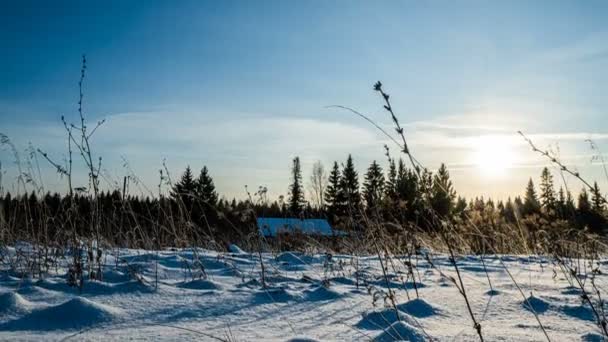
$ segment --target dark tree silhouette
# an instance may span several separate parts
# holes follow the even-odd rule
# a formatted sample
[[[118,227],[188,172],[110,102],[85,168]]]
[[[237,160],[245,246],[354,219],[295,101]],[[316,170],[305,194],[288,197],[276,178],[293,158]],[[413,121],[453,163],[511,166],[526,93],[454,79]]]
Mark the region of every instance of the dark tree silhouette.
[[[416,214],[420,209],[424,207],[422,194],[420,191],[419,182],[416,173],[412,170],[405,167],[405,164],[402,159],[399,159],[398,168],[396,179],[396,197],[395,206],[401,214],[399,215],[402,220],[406,220],[415,221],[417,214]]]
[[[340,213],[343,207],[342,194],[341,196],[340,187],[341,177],[339,167],[337,162],[335,162],[328,178],[328,182],[324,196],[325,196],[325,201],[326,209],[330,219],[334,221],[336,216]]]
[[[299,157],[295,157],[293,160],[292,171],[291,169],[292,177],[292,182],[289,188],[290,193],[289,198],[289,209],[293,215],[300,215],[305,205],[304,192],[302,181],[301,166]]]
[[[599,188],[597,182],[594,182],[594,186],[591,190],[591,197],[592,209],[598,213],[603,213],[604,209],[605,201],[604,197],[603,197]]]
[[[546,213],[552,213],[556,211],[556,198],[554,189],[553,184],[553,177],[547,167],[544,167],[542,171],[541,176],[540,191],[541,189],[540,198],[542,207]]]
[[[386,180],[384,188],[385,190],[385,198],[392,202],[387,205],[391,205],[397,201],[397,172],[395,163],[393,159],[389,159],[389,166]]]
[[[522,215],[526,216],[540,213],[541,205],[538,199],[534,185],[532,180],[530,177],[526,190],[522,210]]]
[[[193,201],[193,197],[196,193],[197,186],[192,173],[190,166],[187,166],[179,181],[172,186],[171,195],[174,199],[182,202],[188,210],[191,208]]]
[[[505,204],[502,214],[507,223],[514,223],[517,221],[515,205],[513,203],[510,196]]]
[[[377,209],[381,203],[384,189],[384,176],[381,168],[374,160],[368,169],[364,179],[363,190],[363,195],[367,209],[371,211]]]
[[[201,171],[196,181],[196,194],[199,199],[211,206],[216,206],[218,199],[218,195],[215,189],[215,186],[213,180],[209,174],[206,166],[204,166]]]
[[[449,173],[446,166],[443,162],[433,178],[433,182],[431,196],[431,205],[433,209],[440,217],[449,218],[454,206],[454,200],[456,196],[452,183],[449,177]]]
[[[359,187],[358,175],[355,169],[354,163],[351,155],[349,154],[346,164],[344,167],[340,181],[340,190],[344,197],[344,202],[346,206],[346,211],[349,216],[357,216],[361,205],[361,197]]]

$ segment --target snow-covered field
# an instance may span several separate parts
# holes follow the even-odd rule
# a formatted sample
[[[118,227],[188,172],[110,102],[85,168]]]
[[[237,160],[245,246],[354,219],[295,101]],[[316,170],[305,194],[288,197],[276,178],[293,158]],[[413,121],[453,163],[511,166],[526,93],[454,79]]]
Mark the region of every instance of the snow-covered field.
[[[103,282],[87,282],[82,293],[66,284],[65,272],[60,269],[41,280],[22,279],[7,270],[0,271],[0,340],[196,340],[269,341],[310,340],[331,341],[376,340],[382,341],[435,339],[445,341],[478,340],[463,299],[454,284],[423,260],[418,260],[417,270],[423,282],[418,285],[419,299],[410,280],[404,283],[405,274],[391,276],[390,286],[396,292],[401,322],[396,322],[394,310],[386,308],[381,294],[387,290],[377,257],[362,257],[358,259],[359,277],[355,277],[354,258],[344,255],[334,255],[329,262],[326,255],[305,255],[297,253],[264,254],[268,287],[264,290],[260,283],[260,266],[257,254],[183,250],[154,252],[138,250],[120,250],[118,267],[112,255],[105,256],[106,269]],[[503,263],[515,278],[546,329],[551,341],[602,341],[590,307],[583,304],[579,290],[570,286],[563,274],[551,263],[535,257],[501,256]],[[546,341],[530,308],[496,256],[488,256],[484,258],[494,291],[490,290],[480,257],[470,256],[458,259],[473,312],[481,323],[483,335],[487,341]],[[447,256],[434,256],[435,266],[447,275],[455,275]],[[608,289],[605,275],[599,275],[596,281],[600,290]],[[201,260],[207,275],[205,279],[192,260]],[[158,274],[158,289],[154,288]],[[140,276],[143,282],[133,279]]]

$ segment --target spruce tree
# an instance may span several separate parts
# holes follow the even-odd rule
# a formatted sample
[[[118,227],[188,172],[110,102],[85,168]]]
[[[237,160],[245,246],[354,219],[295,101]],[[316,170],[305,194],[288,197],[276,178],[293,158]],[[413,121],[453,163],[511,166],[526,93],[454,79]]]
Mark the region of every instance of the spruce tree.
[[[592,209],[598,213],[602,213],[604,210],[605,199],[602,195],[597,183],[598,182],[594,182],[594,186],[591,190],[591,197]]]
[[[513,205],[516,213],[518,213],[522,214],[524,209],[524,206],[523,201],[520,196],[516,196],[513,202]]]
[[[382,168],[374,160],[368,169],[364,179],[363,190],[363,194],[368,211],[369,210],[373,210],[377,208],[380,204],[382,199],[384,187],[384,176],[382,172]]]
[[[392,200],[390,201],[395,201],[397,196],[396,190],[397,178],[397,172],[394,160],[389,158],[389,167],[385,184],[384,188],[385,190],[385,198]]]
[[[290,193],[289,200],[289,209],[293,215],[299,215],[301,214],[305,204],[304,195],[304,191],[302,182],[302,178],[300,160],[298,156],[293,159],[292,172],[292,183],[289,189]]]
[[[433,178],[433,182],[431,190],[431,196],[430,200],[433,210],[441,217],[449,218],[454,204],[454,200],[456,196],[451,180],[449,178],[449,173],[446,166],[442,163],[436,174]]]
[[[565,214],[566,212],[567,216],[571,217],[575,214],[576,208],[573,197],[570,191],[566,191],[565,210]]]
[[[517,220],[516,215],[516,211],[513,202],[512,203],[510,196],[505,204],[503,215],[504,219],[509,223],[515,223]]]
[[[218,199],[218,195],[215,189],[214,182],[209,174],[206,166],[204,166],[201,171],[197,180],[196,181],[196,194],[198,198],[212,206],[216,206]]]
[[[559,218],[563,218],[561,219],[567,218],[566,203],[566,197],[564,191],[562,187],[560,187],[556,201],[555,205],[555,209],[557,214]]]
[[[456,216],[461,218],[465,218],[465,217],[467,206],[466,198],[459,196],[458,197],[455,204],[453,212],[455,217]]]
[[[585,188],[583,188],[579,195],[578,200],[578,205],[577,210],[582,213],[590,212],[592,208],[590,201],[589,203],[589,198],[587,192]]]
[[[327,211],[331,219],[339,213],[341,205],[340,186],[340,172],[339,167],[337,162],[335,162],[328,178],[328,182],[325,193],[325,203]]]
[[[191,206],[193,196],[196,194],[196,183],[193,177],[192,172],[190,166],[187,166],[179,181],[173,185],[171,192],[171,196],[176,200],[183,202],[186,206],[186,208],[190,208]]]
[[[527,186],[523,204],[522,213],[525,216],[541,213],[540,212],[541,205],[538,199],[534,185],[532,179],[530,178]]]
[[[608,227],[608,221],[604,214],[604,199],[602,195],[596,182],[591,190],[591,198],[590,200],[585,188],[579,196],[579,208],[578,206],[579,221],[582,225],[588,227],[593,232],[599,234],[605,234]]]
[[[359,188],[358,174],[355,169],[354,163],[351,155],[349,154],[346,164],[343,170],[340,182],[340,191],[343,196],[344,202],[346,206],[347,214],[352,215],[357,215],[361,204],[361,198]]]
[[[396,194],[398,202],[397,204],[399,208],[404,208],[403,212],[406,220],[415,220],[416,212],[423,207],[422,195],[419,189],[419,185],[417,177],[413,170],[406,168],[405,164],[401,158],[398,165],[396,183]]]
[[[430,199],[431,195],[432,195],[433,181],[433,177],[432,172],[425,168],[426,169],[423,169],[420,175],[420,180],[418,181],[418,185],[420,193],[421,198],[424,198],[425,200]]]
[[[580,228],[588,228],[592,231],[597,232],[602,229],[597,224],[602,222],[598,214],[593,210],[593,206],[590,200],[586,189],[583,188],[578,197],[577,217],[577,221]]]
[[[541,191],[540,196],[542,207],[547,213],[554,212],[556,209],[556,203],[555,192],[553,186],[553,177],[549,171],[549,170],[546,166],[542,171],[541,176],[541,180],[540,187]]]

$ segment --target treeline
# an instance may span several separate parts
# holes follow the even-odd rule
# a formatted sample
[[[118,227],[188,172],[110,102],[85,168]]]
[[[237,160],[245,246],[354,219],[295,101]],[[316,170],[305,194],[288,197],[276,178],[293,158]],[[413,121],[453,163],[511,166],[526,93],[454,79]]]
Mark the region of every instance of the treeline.
[[[475,212],[494,211],[499,219],[512,224],[533,216],[550,220],[564,220],[581,229],[587,228],[596,233],[603,233],[606,228],[606,203],[596,182],[589,192],[585,187],[580,191],[576,203],[571,193],[561,187],[556,191],[552,175],[547,167],[543,168],[540,177],[540,192],[538,192],[531,177],[526,187],[523,198],[519,196],[496,202],[491,199],[475,198],[468,201],[456,193],[446,166],[443,163],[435,173],[426,169],[418,170],[406,167],[403,160],[389,159],[387,172],[374,160],[368,168],[363,178],[362,188],[359,184],[359,178],[350,154],[342,167],[335,161],[327,179],[323,200],[320,206],[322,211],[332,222],[337,223],[345,217],[350,218],[365,215],[372,217],[380,217],[383,221],[414,222],[423,227],[431,211],[435,215],[447,220],[463,219]],[[299,189],[301,182],[299,159],[295,157],[292,171],[293,177],[289,209],[293,215],[304,211],[303,200],[300,195],[303,191]],[[318,163],[313,168],[313,176],[317,173]],[[310,182],[315,187],[315,181]]]
[[[264,187],[259,188],[243,200],[229,200],[219,195],[207,168],[203,167],[197,175],[188,167],[172,187],[169,195],[157,197],[128,195],[119,191],[101,192],[97,198],[85,193],[77,193],[72,196],[48,193],[41,197],[36,193],[14,197],[9,192],[0,200],[1,241],[23,239],[60,241],[76,234],[83,237],[92,235],[92,226],[98,227],[99,234],[109,242],[123,246],[154,248],[161,246],[184,246],[194,242],[202,244],[214,241],[220,244],[248,240],[256,232],[255,217],[267,217],[327,218],[335,227],[345,230],[365,229],[365,222],[390,222],[421,230],[432,230],[431,216],[458,223],[461,227],[478,226],[490,235],[498,232],[507,237],[515,227],[524,227],[529,237],[535,239],[533,232],[544,231],[555,225],[603,234],[606,227],[606,205],[596,182],[590,192],[583,189],[575,200],[569,191],[560,188],[556,191],[550,171],[545,167],[540,176],[540,185],[538,193],[532,178],[528,183],[523,196],[496,202],[490,199],[476,198],[469,201],[456,194],[446,165],[442,164],[436,172],[406,167],[404,161],[389,158],[386,172],[375,160],[371,163],[360,181],[353,159],[350,154],[344,163],[334,162],[328,173],[320,162],[314,163],[309,181],[305,185],[299,158],[294,158],[288,196],[270,200]]]

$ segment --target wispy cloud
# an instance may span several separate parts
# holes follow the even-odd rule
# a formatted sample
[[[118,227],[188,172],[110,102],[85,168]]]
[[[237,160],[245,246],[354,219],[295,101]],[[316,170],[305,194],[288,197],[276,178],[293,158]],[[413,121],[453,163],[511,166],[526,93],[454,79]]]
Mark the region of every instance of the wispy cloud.
[[[356,121],[336,121],[289,116],[226,114],[216,120],[210,120],[208,115],[189,112],[142,112],[108,115],[106,122],[94,136],[93,143],[97,153],[103,157],[105,168],[117,176],[124,174],[122,157],[131,162],[131,167],[148,185],[157,183],[162,160],[166,159],[175,178],[187,163],[197,168],[207,165],[214,174],[220,191],[229,196],[242,196],[244,184],[269,186],[273,195],[285,193],[289,179],[290,159],[298,154],[302,159],[305,173],[314,161],[321,160],[327,165],[345,159],[348,153],[353,153],[361,174],[371,160],[384,160],[382,145],[389,143],[387,139],[373,128]],[[444,161],[454,171],[456,179],[464,182],[474,193],[476,186],[465,179],[459,180],[460,175],[470,174],[477,166],[470,158],[487,137],[507,145],[519,156],[511,167],[522,169],[537,168],[544,161],[531,152],[523,139],[512,130],[462,116],[450,116],[434,120],[406,123],[407,138],[416,157],[429,167],[434,168]],[[608,133],[576,132],[535,132],[527,135],[543,147],[558,143],[564,160],[574,165],[589,166],[591,156],[585,139],[591,138],[601,143],[608,139]],[[65,134],[60,122],[37,121],[22,125],[5,126],[7,134],[23,147],[29,141],[61,159],[65,152]],[[47,169],[50,178],[54,177],[51,169]],[[7,154],[0,154],[0,158],[8,158]],[[58,181],[48,184],[63,184]]]

